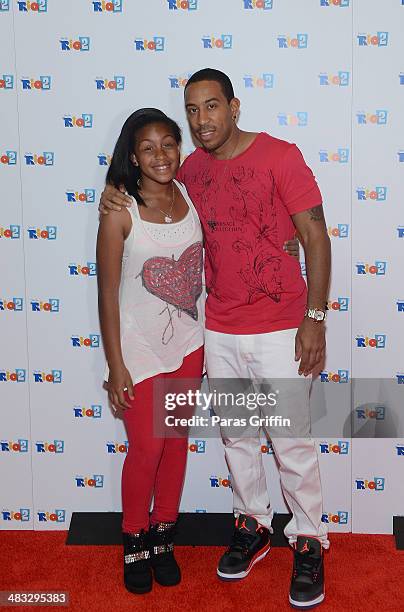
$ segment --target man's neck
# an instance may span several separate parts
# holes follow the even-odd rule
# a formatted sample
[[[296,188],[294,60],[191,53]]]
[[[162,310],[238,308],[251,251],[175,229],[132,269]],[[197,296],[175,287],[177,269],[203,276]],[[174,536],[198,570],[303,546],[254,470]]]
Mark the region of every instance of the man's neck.
[[[257,134],[255,133],[244,131],[235,126],[235,128],[225,143],[220,147],[211,153],[216,159],[221,160],[231,159],[244,152],[255,138]]]
[[[234,156],[238,147],[242,131],[237,128],[235,125],[228,139],[217,149],[211,152],[213,156],[217,159],[221,160],[230,159]]]

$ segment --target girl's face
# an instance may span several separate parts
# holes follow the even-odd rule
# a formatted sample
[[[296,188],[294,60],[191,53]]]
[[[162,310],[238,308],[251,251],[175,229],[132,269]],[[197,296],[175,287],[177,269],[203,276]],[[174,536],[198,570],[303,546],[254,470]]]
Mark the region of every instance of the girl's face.
[[[132,162],[139,165],[142,175],[152,180],[162,184],[170,182],[176,175],[179,166],[180,158],[180,147],[177,143],[170,128],[163,123],[154,123],[144,127],[136,133]]]

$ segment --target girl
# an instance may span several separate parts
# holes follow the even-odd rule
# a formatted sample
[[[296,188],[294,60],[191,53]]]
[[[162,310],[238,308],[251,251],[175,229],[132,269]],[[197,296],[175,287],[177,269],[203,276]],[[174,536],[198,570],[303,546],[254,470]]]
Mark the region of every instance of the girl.
[[[124,185],[127,193],[133,198],[133,205],[122,213],[112,211],[101,218],[98,234],[97,253],[100,322],[108,368],[107,385],[109,398],[115,409],[122,409],[129,442],[129,448],[122,471],[123,534],[124,552],[124,584],[133,593],[145,593],[152,589],[152,574],[159,584],[166,586],[178,584],[182,576],[173,552],[173,531],[177,517],[187,455],[187,436],[171,437],[155,431],[163,416],[163,392],[176,390],[175,382],[186,378],[186,389],[196,390],[200,386],[203,364],[203,339],[202,232],[197,214],[185,188],[174,179],[180,163],[181,132],[177,124],[158,109],[137,110],[125,122],[115,147],[106,182],[116,187]],[[151,517],[149,512],[152,496],[154,501]]]

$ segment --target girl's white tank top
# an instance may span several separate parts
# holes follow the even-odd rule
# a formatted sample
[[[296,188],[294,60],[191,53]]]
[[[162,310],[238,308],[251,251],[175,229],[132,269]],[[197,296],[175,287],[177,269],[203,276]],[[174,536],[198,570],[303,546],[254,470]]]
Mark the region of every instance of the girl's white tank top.
[[[132,227],[124,245],[120,290],[120,326],[122,351],[125,364],[130,373],[134,384],[157,374],[175,371],[181,366],[184,358],[203,345],[205,289],[203,271],[203,242],[201,226],[194,206],[184,186],[175,181],[190,210],[181,222],[170,224],[156,224],[143,221],[140,217],[136,199],[128,210],[131,216]],[[107,365],[104,379],[108,381],[109,371]]]

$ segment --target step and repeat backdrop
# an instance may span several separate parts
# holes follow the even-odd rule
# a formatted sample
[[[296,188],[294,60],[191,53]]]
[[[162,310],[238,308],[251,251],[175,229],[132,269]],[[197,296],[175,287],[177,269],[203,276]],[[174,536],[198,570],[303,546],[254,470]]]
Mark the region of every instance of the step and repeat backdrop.
[[[404,401],[404,291],[402,257],[404,242],[404,205],[402,188],[404,173],[404,0],[69,0],[0,0],[0,181],[0,399],[0,529],[67,529],[73,511],[120,511],[120,474],[128,445],[122,421],[112,415],[102,383],[104,359],[97,312],[97,276],[95,246],[98,219],[97,206],[116,138],[126,117],[139,107],[156,106],[180,122],[184,132],[183,157],[193,150],[183,107],[183,88],[190,74],[203,67],[216,67],[228,73],[241,100],[240,128],[266,132],[299,145],[321,188],[334,255],[329,305],[327,365],[313,388],[313,431],[318,449],[324,492],[324,520],[334,532],[392,533],[392,515],[404,513]],[[200,430],[189,438],[189,460],[181,507],[186,512],[231,512],[231,482],[219,437],[206,439]],[[274,508],[278,513],[287,511],[279,485],[279,475],[270,442],[263,437],[261,448]]]

